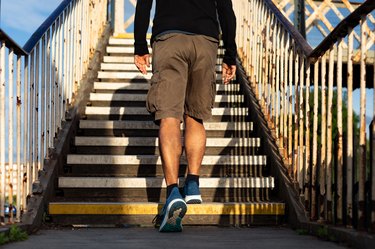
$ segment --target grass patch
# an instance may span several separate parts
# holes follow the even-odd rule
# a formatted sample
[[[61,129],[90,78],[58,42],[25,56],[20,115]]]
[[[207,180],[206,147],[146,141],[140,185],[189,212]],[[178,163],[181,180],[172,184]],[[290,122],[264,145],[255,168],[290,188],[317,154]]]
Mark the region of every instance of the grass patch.
[[[0,245],[6,244],[7,243],[19,241],[23,241],[28,239],[28,234],[24,231],[23,231],[18,227],[15,225],[14,225],[10,228],[9,233],[0,233]]]

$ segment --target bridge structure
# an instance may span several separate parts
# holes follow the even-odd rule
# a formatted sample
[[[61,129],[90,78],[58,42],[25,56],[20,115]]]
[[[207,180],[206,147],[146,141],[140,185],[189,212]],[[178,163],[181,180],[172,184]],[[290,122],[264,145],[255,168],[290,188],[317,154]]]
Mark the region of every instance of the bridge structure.
[[[305,1],[305,24],[307,41],[293,24],[295,3],[289,0],[234,0],[233,5],[237,19],[238,69],[235,81],[227,87],[220,84],[220,68],[222,51],[220,47],[217,68],[217,95],[213,112],[214,118],[205,124],[208,136],[206,157],[202,174],[202,193],[206,203],[191,207],[186,224],[213,225],[278,225],[283,223],[315,233],[323,229],[358,248],[371,248],[375,226],[375,126],[373,120],[375,114],[367,110],[374,110],[375,59],[375,2],[371,0],[361,1],[335,0]],[[157,129],[144,109],[145,95],[151,75],[140,76],[132,64],[133,42],[131,30],[135,16],[123,10],[135,7],[136,0],[64,0],[22,47],[4,32],[0,30],[0,225],[5,228],[15,223],[31,231],[47,220],[56,224],[149,224],[155,214],[160,210],[165,194],[158,152]],[[317,31],[324,37],[312,47],[309,42],[309,35]],[[332,25],[330,15],[335,15],[340,20]],[[185,168],[180,173],[182,185]],[[187,166],[183,157],[181,164]]]

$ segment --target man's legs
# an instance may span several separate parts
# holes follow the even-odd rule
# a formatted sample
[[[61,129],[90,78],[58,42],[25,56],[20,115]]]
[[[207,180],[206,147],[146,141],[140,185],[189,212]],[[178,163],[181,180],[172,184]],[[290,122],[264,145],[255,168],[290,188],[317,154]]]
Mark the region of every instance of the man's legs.
[[[180,157],[182,152],[180,125],[180,120],[175,118],[164,118],[160,120],[159,139],[159,148],[162,161],[163,169],[167,186],[167,199],[162,211],[162,220],[159,231],[164,232],[175,232],[182,231],[182,220],[187,210],[187,206],[180,193],[178,187],[178,177]]]
[[[160,120],[159,139],[159,148],[161,156],[164,174],[167,186],[178,183],[178,173],[179,169],[180,157],[182,153],[181,137],[180,128],[180,120],[175,118],[166,118]]]
[[[202,200],[199,188],[199,177],[201,164],[205,153],[206,143],[206,134],[204,126],[202,121],[191,117],[185,114],[185,151],[188,164],[188,174],[185,183],[184,189],[185,195],[185,201],[190,204],[198,204],[202,202]]]
[[[199,175],[200,171],[201,164],[205,153],[206,143],[206,134],[204,126],[202,121],[193,118],[189,116],[185,115],[185,150],[188,163],[188,174],[195,175]]]

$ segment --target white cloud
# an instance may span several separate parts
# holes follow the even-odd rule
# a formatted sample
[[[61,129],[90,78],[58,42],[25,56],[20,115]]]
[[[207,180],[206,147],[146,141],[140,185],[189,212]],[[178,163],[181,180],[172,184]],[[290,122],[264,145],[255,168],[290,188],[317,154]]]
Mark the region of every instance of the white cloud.
[[[1,26],[4,26],[15,31],[26,32],[32,34],[62,1],[62,0],[4,0],[2,1],[1,20]]]

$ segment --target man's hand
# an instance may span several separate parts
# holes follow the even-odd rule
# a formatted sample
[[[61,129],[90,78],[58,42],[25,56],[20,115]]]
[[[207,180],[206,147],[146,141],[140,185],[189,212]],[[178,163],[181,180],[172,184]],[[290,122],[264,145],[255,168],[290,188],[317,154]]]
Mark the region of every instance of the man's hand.
[[[224,84],[228,84],[234,77],[236,72],[236,65],[230,65],[230,66],[225,63],[223,63],[222,66],[222,76]]]
[[[148,54],[146,54],[141,56],[139,55],[135,55],[134,58],[134,63],[138,69],[142,74],[147,74],[147,68],[145,67],[150,67],[150,55]]]

